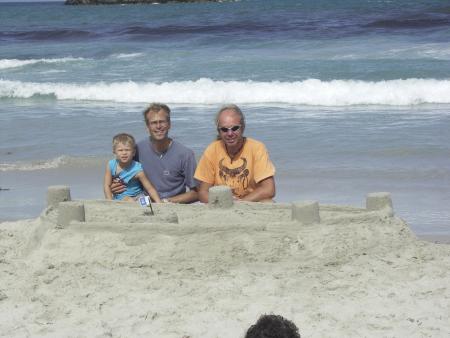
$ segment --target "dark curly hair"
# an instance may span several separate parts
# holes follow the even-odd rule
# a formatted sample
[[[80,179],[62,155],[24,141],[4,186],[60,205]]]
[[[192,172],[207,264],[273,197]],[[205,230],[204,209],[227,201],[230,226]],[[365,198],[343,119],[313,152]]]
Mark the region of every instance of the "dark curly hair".
[[[283,317],[279,315],[262,315],[255,324],[250,327],[246,333],[245,338],[301,338],[300,334],[297,327],[292,321],[288,320]]]

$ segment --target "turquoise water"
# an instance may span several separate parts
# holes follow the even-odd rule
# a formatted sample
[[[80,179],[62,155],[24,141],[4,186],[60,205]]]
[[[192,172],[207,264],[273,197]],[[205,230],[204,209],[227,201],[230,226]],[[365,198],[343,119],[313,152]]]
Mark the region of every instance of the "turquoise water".
[[[173,109],[172,136],[190,146],[198,157],[214,136],[213,115],[222,103],[239,103],[248,117],[247,134],[266,143],[277,168],[277,200],[316,199],[323,203],[363,205],[365,194],[376,191],[391,191],[397,214],[406,219],[417,233],[450,232],[450,145],[450,7],[447,1],[340,1],[240,1],[236,2],[189,4],[75,7],[54,3],[28,3],[0,4],[0,187],[8,189],[0,191],[0,220],[36,216],[45,206],[45,188],[51,184],[70,184],[76,198],[102,198],[101,178],[104,162],[110,157],[110,139],[116,132],[127,131],[141,139],[146,133],[140,113],[149,101],[167,102]]]

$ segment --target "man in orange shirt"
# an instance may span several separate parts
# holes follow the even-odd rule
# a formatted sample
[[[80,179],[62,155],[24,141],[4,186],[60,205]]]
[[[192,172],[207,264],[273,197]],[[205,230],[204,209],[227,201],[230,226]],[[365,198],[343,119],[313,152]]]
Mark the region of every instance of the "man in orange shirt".
[[[231,188],[235,199],[246,201],[271,201],[275,195],[275,184],[274,179],[275,169],[270,159],[264,143],[243,136],[245,128],[245,118],[239,107],[235,105],[225,105],[218,111],[216,118],[216,125],[218,132],[217,140],[211,143],[204,152],[198,164],[194,176],[200,183],[198,195],[201,202],[208,203],[209,187],[219,185],[225,185]]]

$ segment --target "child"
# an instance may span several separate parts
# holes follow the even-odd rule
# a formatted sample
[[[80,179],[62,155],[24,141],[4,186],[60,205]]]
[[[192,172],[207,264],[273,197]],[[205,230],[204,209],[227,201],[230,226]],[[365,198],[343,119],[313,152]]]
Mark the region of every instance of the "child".
[[[111,200],[111,199],[129,201],[135,201],[139,195],[143,193],[142,186],[148,193],[153,201],[157,202],[161,202],[158,193],[152,184],[146,176],[140,163],[133,160],[136,147],[134,138],[130,134],[121,133],[113,137],[113,152],[116,156],[116,159],[110,160],[107,164],[104,179],[104,190],[105,198]],[[113,181],[121,181],[126,187],[125,191],[117,195],[113,195],[110,186]]]

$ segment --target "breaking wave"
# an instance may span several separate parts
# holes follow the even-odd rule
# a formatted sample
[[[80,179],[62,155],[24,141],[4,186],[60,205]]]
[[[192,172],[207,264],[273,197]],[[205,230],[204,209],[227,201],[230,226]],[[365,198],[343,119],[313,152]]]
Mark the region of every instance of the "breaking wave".
[[[0,163],[0,172],[13,171],[30,171],[51,169],[60,168],[76,168],[89,167],[97,165],[104,163],[108,157],[72,157],[63,155],[52,159],[45,160],[25,161],[21,161],[9,163]]]
[[[36,96],[47,96],[60,100],[84,100],[122,102],[149,102],[156,101],[177,104],[217,104],[228,102],[255,104],[277,103],[328,106],[367,105],[414,105],[427,103],[442,104],[450,104],[450,80],[420,79],[403,79],[373,82],[369,81],[343,80],[322,81],[317,79],[311,79],[293,82],[284,82],[276,81],[268,82],[244,81],[216,81],[205,78],[194,81],[187,81],[156,83],[120,82],[109,83],[103,82],[79,84],[65,83],[43,83],[0,80],[0,99],[11,98],[27,99]]]

